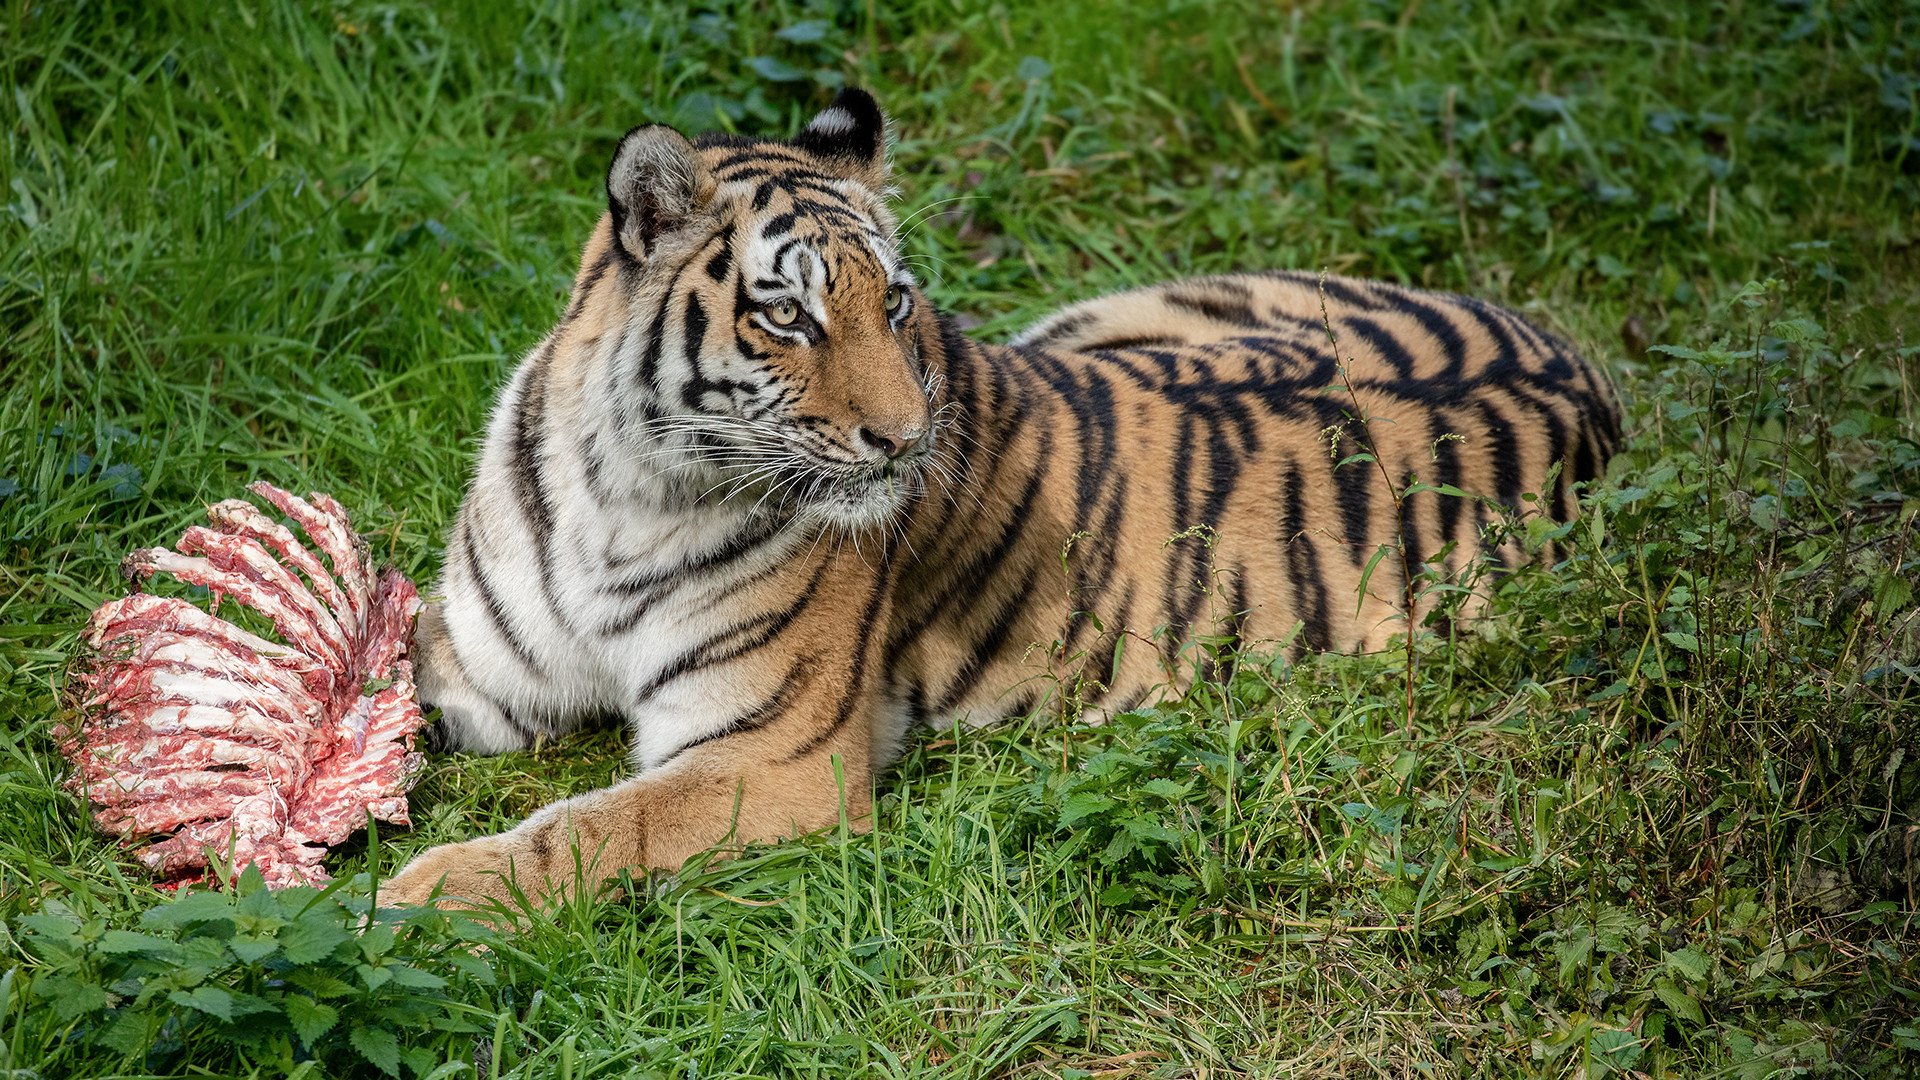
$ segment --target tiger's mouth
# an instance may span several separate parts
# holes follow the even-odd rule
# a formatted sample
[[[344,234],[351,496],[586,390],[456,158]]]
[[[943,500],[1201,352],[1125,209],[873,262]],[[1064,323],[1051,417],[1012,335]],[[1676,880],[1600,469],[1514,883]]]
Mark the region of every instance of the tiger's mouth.
[[[816,479],[796,500],[801,514],[826,524],[846,528],[862,528],[881,524],[891,519],[923,490],[926,482],[922,466],[925,453],[875,466],[849,466],[846,462],[822,461],[816,463]]]

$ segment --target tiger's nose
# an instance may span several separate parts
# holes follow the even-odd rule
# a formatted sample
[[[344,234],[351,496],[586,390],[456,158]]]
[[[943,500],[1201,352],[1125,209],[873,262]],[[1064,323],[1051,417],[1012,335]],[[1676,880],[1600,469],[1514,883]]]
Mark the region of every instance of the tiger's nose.
[[[863,426],[858,429],[858,436],[862,444],[879,451],[891,460],[896,460],[915,448],[924,438],[924,431],[916,428],[897,434],[882,432]]]

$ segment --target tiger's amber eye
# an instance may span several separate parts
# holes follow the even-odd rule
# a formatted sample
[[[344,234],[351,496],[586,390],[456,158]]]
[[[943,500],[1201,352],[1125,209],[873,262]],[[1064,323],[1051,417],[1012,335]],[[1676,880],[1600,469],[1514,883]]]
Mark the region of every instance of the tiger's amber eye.
[[[786,326],[794,323],[798,316],[799,312],[798,306],[790,299],[783,299],[768,306],[767,311],[769,316],[776,325]]]
[[[898,311],[904,299],[904,290],[896,285],[888,288],[884,297],[885,309],[889,312]]]

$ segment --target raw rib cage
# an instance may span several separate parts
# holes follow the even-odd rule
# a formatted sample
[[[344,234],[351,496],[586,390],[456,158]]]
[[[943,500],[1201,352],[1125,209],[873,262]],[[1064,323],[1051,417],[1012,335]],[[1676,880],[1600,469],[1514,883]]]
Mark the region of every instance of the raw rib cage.
[[[379,573],[338,502],[316,493],[305,500],[260,481],[248,487],[301,527],[318,554],[252,502],[234,498],[209,507],[210,527],[191,526],[174,549],[135,550],[122,564],[131,582],[160,572],[211,591],[213,613],[227,597],[267,618],[280,641],[269,641],[180,599],[137,593],[102,605],[90,619],[68,689],[79,719],[61,743],[75,769],[66,783],[90,803],[98,826],[130,843],[165,835],[136,854],[145,866],[170,880],[192,880],[217,862],[230,874],[255,865],[271,885],[325,881],[320,858],[372,818],[407,826],[406,792],[422,763],[413,743],[422,721],[405,652],[419,601],[414,585],[394,569]]]

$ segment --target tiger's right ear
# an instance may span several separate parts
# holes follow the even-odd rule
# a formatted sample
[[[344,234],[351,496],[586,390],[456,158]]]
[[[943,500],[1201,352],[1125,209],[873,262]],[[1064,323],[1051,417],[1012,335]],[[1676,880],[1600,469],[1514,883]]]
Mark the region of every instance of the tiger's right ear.
[[[688,138],[666,125],[645,125],[630,130],[622,139],[607,177],[608,200],[615,239],[632,257],[645,264],[661,238],[684,225],[707,205],[716,187]]]

